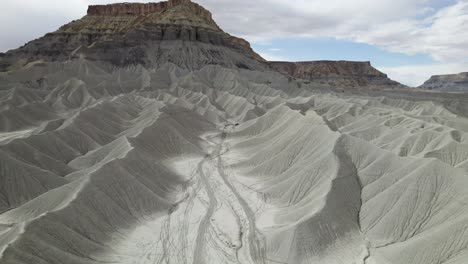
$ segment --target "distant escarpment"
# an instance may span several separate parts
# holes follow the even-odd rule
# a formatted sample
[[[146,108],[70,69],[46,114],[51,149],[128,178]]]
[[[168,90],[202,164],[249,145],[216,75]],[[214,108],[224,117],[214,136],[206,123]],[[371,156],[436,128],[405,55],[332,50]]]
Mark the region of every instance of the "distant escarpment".
[[[188,0],[170,0],[165,2],[144,4],[140,3],[127,3],[89,6],[87,15],[80,19],[63,26],[58,30],[39,39],[35,40],[16,50],[9,51],[0,61],[0,70],[7,70],[36,60],[55,61],[63,61],[75,58],[80,58],[108,62],[120,66],[140,64],[147,66],[155,66],[170,62],[184,68],[195,69],[211,64],[233,67],[253,69],[262,69],[267,67],[264,59],[254,52],[247,41],[227,34],[214,21],[210,12],[199,5]]]
[[[459,74],[437,75],[433,76],[422,85],[421,84],[420,88],[429,90],[433,90],[451,92],[468,92],[468,72],[464,72]]]
[[[388,78],[387,75],[379,71],[371,66],[370,62],[336,61],[316,61],[294,62],[273,61],[269,63],[272,68],[282,73],[293,77],[317,82],[324,85],[337,86],[357,87],[370,86],[402,86],[399,83]]]

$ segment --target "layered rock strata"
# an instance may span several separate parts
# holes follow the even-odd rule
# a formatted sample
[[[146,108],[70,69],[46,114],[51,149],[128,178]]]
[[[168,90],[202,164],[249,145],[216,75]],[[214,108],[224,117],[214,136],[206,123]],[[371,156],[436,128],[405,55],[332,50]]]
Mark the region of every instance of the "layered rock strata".
[[[400,84],[388,78],[387,75],[379,71],[371,66],[370,62],[338,61],[316,61],[294,62],[272,61],[274,62],[270,62],[271,67],[286,75],[296,78],[314,81],[325,85],[336,86],[360,87],[365,86],[400,86]]]
[[[0,63],[0,70],[5,71],[37,60],[54,61],[62,61],[82,57],[92,60],[106,61],[118,66],[141,64],[147,66],[156,66],[169,62],[185,68],[194,69],[207,65],[214,64],[230,67],[253,69],[266,69],[265,61],[251,49],[250,45],[247,41],[232,36],[222,31],[212,18],[211,13],[199,5],[188,0],[170,0],[166,2],[144,4],[138,3],[130,3],[90,6],[86,16],[61,27],[60,29],[41,38],[30,42],[18,49],[6,53]]]
[[[459,74],[437,75],[433,76],[422,85],[421,84],[420,88],[431,90],[434,90],[452,92],[468,92],[468,72],[464,72]]]

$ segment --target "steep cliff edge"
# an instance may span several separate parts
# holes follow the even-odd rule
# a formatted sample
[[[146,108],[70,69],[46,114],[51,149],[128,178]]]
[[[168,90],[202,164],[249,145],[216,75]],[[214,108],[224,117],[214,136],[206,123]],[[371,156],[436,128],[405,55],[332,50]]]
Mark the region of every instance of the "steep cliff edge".
[[[337,86],[343,85],[344,86],[358,87],[369,86],[401,86],[401,84],[390,79],[383,73],[371,66],[370,62],[337,61],[316,61],[294,62],[273,61],[269,65],[273,68],[284,74],[297,78],[309,80],[320,83],[324,85]]]
[[[420,88],[430,90],[434,90],[450,92],[468,92],[468,72],[464,72],[459,74],[437,75],[433,76],[422,85],[421,84]]]
[[[211,64],[233,67],[253,69],[263,69],[267,67],[265,60],[254,52],[247,41],[227,34],[214,21],[210,12],[199,5],[188,0],[170,0],[165,2],[144,4],[140,3],[126,3],[89,6],[87,15],[80,19],[63,26],[58,30],[39,39],[30,42],[18,49],[7,52],[0,62],[0,70],[4,71],[36,60],[55,61],[63,61],[75,58],[84,57],[90,60],[96,60],[108,62],[120,66],[138,64],[149,66],[155,66],[170,62],[184,68],[195,69]]]

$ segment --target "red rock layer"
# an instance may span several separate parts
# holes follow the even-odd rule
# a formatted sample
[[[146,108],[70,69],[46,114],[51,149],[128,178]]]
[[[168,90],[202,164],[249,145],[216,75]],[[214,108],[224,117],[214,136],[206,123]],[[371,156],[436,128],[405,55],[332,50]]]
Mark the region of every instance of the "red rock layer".
[[[182,4],[187,3],[191,3],[191,0],[170,0],[166,2],[152,3],[121,3],[105,5],[92,5],[88,7],[87,14],[91,16],[105,16],[128,15],[146,15],[151,13],[160,12],[169,8]]]
[[[297,78],[318,81],[322,83],[343,84],[349,86],[385,85],[395,86],[399,84],[387,78],[387,75],[379,71],[371,66],[370,62],[340,61],[317,61],[295,62],[279,62],[269,62],[272,68],[284,74]]]

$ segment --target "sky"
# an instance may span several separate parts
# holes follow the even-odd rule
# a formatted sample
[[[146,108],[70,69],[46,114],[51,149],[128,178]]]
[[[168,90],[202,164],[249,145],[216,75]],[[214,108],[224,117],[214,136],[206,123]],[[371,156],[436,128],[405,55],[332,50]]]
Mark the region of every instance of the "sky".
[[[193,0],[211,11],[216,22],[228,33],[248,40],[259,54],[269,60],[305,61],[312,60],[340,60],[371,61],[372,65],[388,74],[390,78],[411,86],[419,86],[432,75],[455,73],[468,71],[468,0],[287,0]],[[57,29],[62,25],[86,15],[87,5],[121,2],[112,0],[2,0],[2,8],[0,12],[0,52],[19,47],[25,43]],[[125,0],[125,2],[150,2],[142,1]]]

